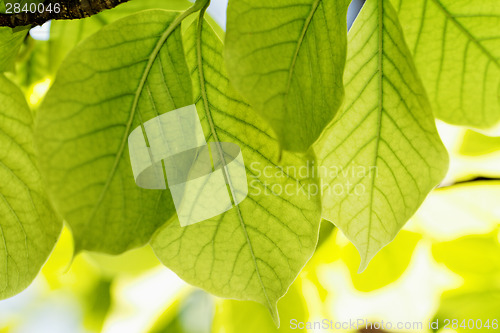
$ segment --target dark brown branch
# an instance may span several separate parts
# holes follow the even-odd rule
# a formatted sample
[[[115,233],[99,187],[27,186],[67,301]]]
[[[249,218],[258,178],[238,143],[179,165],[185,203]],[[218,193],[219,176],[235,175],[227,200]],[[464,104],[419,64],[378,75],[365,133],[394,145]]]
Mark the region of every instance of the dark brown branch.
[[[10,27],[12,28],[24,26],[32,26],[41,25],[50,20],[69,20],[85,18],[96,14],[104,10],[113,8],[121,4],[130,1],[128,0],[64,0],[60,1],[54,0],[44,1],[44,8],[47,9],[51,3],[52,13],[46,10],[41,13],[37,13],[25,12],[9,14],[0,14],[0,26]],[[54,10],[55,3],[60,4],[61,11],[57,14]]]

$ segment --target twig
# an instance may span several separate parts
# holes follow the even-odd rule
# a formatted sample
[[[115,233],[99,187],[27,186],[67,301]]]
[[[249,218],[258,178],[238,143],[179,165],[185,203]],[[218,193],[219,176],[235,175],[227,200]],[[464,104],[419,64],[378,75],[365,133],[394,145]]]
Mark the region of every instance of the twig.
[[[449,184],[441,184],[436,188],[446,188],[455,186],[459,185],[463,185],[472,183],[481,182],[491,182],[488,184],[495,184],[496,182],[500,182],[500,178],[478,176],[473,178],[464,180],[457,181]]]
[[[104,10],[113,8],[121,4],[130,1],[128,0],[64,0],[60,1],[54,0],[50,0],[43,2],[44,12],[24,12],[8,14],[0,14],[0,26],[10,27],[13,28],[24,26],[32,26],[41,25],[50,20],[69,20],[80,19],[94,15]],[[56,13],[54,9],[55,4],[60,4],[60,11]],[[51,7],[50,11],[46,10]]]

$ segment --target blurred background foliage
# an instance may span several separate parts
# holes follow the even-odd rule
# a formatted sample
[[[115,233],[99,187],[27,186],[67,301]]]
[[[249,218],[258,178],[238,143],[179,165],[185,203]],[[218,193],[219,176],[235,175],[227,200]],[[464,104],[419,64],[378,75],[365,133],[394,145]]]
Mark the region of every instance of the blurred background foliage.
[[[500,137],[450,126],[439,122],[438,129],[450,153],[451,159],[450,171],[440,187],[431,193],[424,204],[391,244],[382,250],[363,273],[358,274],[359,256],[353,245],[327,221],[322,223],[317,251],[278,305],[281,318],[281,327],[277,330],[264,307],[256,303],[219,299],[188,285],[159,263],[149,246],[117,256],[85,253],[73,258],[71,233],[65,228],[53,253],[35,282],[18,296],[0,302],[0,332],[45,332],[56,333],[105,332],[204,333],[299,332],[290,328],[290,320],[301,322],[320,320],[326,318],[336,321],[347,321],[360,318],[372,321],[399,321],[424,322],[424,331],[431,331],[425,324],[432,320],[457,319],[459,323],[469,319],[486,321],[500,318],[500,247],[499,238],[500,204],[500,150]],[[180,11],[191,4],[183,0],[156,1],[152,0],[135,0],[85,20],[55,22],[32,30],[22,44],[14,71],[9,77],[22,87],[34,111],[50,85],[59,66],[68,52],[82,40],[108,23],[142,9],[161,7]],[[225,26],[225,1],[214,1],[209,12],[220,26]],[[363,1],[353,1],[348,19],[351,24]],[[467,332],[468,328],[458,327],[446,332]]]

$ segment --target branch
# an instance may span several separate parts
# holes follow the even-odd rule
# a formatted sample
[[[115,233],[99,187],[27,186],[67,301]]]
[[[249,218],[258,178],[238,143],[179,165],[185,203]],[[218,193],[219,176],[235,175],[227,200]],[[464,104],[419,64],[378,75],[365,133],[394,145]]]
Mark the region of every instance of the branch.
[[[43,2],[44,11],[40,13],[38,12],[33,13],[29,12],[25,12],[10,14],[0,14],[0,27],[2,26],[14,28],[24,26],[32,26],[41,25],[50,20],[67,20],[80,19],[97,14],[104,10],[113,8],[121,4],[130,1],[128,0],[63,0],[59,1],[55,0],[49,0]],[[61,11],[57,13],[53,10],[56,3],[60,4]],[[50,13],[46,10],[50,3],[52,11]]]
[[[485,182],[489,184],[495,184],[499,182],[500,178],[490,177],[480,176],[478,176],[473,178],[454,182],[450,184],[442,184],[437,187],[438,188],[446,188],[461,185],[469,184],[479,182],[483,183]]]

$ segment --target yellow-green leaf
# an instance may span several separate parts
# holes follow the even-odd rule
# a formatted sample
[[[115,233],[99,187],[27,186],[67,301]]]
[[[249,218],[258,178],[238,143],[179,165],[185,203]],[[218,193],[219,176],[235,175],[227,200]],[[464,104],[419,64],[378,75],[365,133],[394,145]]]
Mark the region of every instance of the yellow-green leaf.
[[[429,95],[430,102],[437,117],[449,123],[484,128],[491,127],[500,120],[500,10],[498,0],[457,1],[453,0],[392,0],[397,9],[408,46],[412,53],[417,68]]]
[[[143,189],[136,185],[132,171],[127,142],[129,134],[142,123],[163,113],[192,104],[191,82],[184,57],[180,27],[174,23],[179,14],[160,10],[138,12],[107,26],[75,48],[62,64],[55,81],[40,108],[36,133],[39,163],[49,191],[57,209],[69,224],[74,235],[76,251],[91,250],[115,254],[143,245],[149,241],[154,231],[175,213],[169,190],[155,190]]]
[[[349,33],[349,47],[345,81],[346,87],[346,98],[344,110],[326,130],[317,144],[317,152],[321,167],[323,198],[323,218],[335,223],[357,248],[361,256],[360,270],[364,269],[372,257],[395,237],[399,230],[415,212],[430,191],[445,175],[448,163],[446,151],[437,133],[431,109],[403,36],[396,13],[388,0],[372,0],[366,2]]]
[[[342,80],[346,54],[346,15],[349,2],[345,0],[326,1],[318,0],[285,0],[279,1],[254,0],[250,1],[229,1],[225,55],[229,76],[236,88],[260,115],[270,123],[284,149],[294,151],[306,151],[319,136],[338,111],[344,95]]]
[[[266,123],[252,112],[230,85],[226,74],[222,55],[223,44],[206,21],[198,21],[189,28],[185,35],[186,58],[192,74],[194,97],[207,141],[216,142],[231,142],[239,145],[245,162],[249,190],[247,198],[227,212],[197,224],[181,227],[178,221],[174,221],[163,227],[153,238],[152,245],[161,261],[186,281],[218,296],[242,300],[252,300],[264,304],[278,323],[276,303],[285,293],[314,251],[316,245],[320,220],[320,202],[312,159],[289,153],[283,153],[280,164],[280,150],[278,141],[271,136],[272,131]]]
[[[4,299],[19,293],[29,285],[36,276],[54,247],[62,227],[61,222],[55,215],[47,199],[42,186],[41,178],[34,159],[32,132],[33,121],[31,112],[21,91],[12,83],[0,74],[0,226],[0,299]]]

